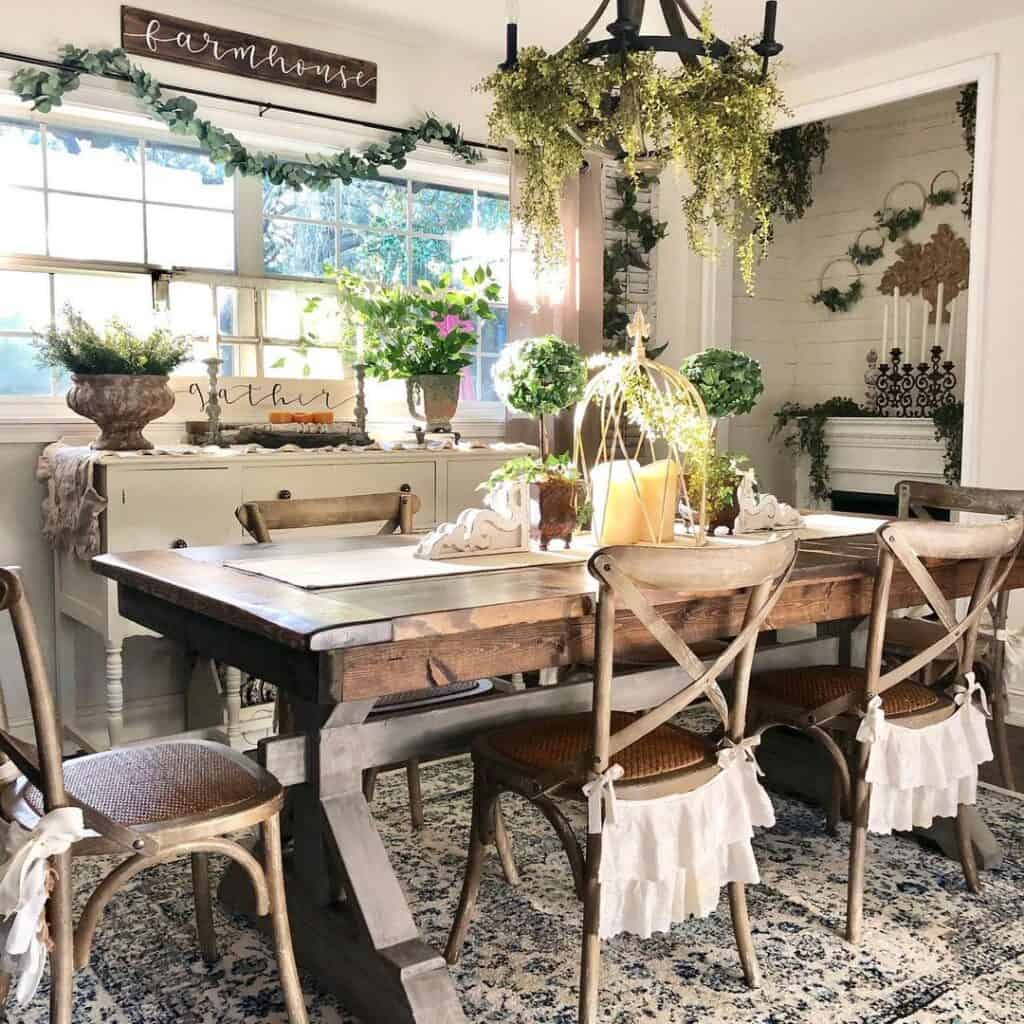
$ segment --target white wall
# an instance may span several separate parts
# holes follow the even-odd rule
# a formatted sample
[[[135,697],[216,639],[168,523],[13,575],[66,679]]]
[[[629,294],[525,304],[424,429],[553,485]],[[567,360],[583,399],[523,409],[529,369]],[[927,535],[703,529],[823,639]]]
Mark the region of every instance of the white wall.
[[[970,239],[970,226],[959,204],[926,209],[921,223],[897,243],[885,242],[885,253],[873,266],[860,268],[865,297],[848,312],[836,314],[812,302],[826,265],[844,254],[861,230],[874,225],[874,215],[892,188],[889,206],[922,206],[921,191],[903,182],[916,182],[927,190],[936,173],[952,169],[963,181],[969,172],[969,160],[956,107],[960,89],[951,89],[829,120],[830,146],[825,166],[814,178],[814,202],[802,219],[790,224],[779,218],[769,256],[759,269],[756,295],[746,296],[737,273],[734,282],[733,345],[761,360],[766,382],[766,393],[753,413],[732,424],[731,447],[749,452],[765,488],[793,500],[793,463],[777,442],[767,439],[774,412],[784,400],[812,404],[838,395],[864,401],[866,354],[873,348],[885,360],[889,352],[881,345],[883,306],[893,301],[878,290],[883,273],[898,259],[897,251],[904,241],[926,243],[940,224],[948,224],[959,237]],[[966,328],[966,295],[958,300],[953,358],[962,369]],[[857,276],[851,264],[843,259],[828,270],[823,284],[845,289]],[[916,362],[920,351],[921,299],[911,305],[911,352]],[[879,244],[877,230],[863,235],[862,244]],[[943,175],[936,188],[955,186],[953,175]],[[901,309],[901,333],[906,327]]]
[[[157,9],[219,26],[242,29],[273,38],[377,61],[379,68],[378,103],[369,104],[158,61],[139,60],[165,82],[402,126],[430,112],[463,125],[469,138],[485,139],[487,99],[471,88],[494,65],[479,55],[454,54],[446,47],[422,44],[416,37],[350,30],[337,19],[315,21],[302,18],[299,6],[285,16],[255,10],[243,4],[176,0]],[[42,488],[34,479],[35,463],[45,443],[58,437],[63,427],[41,425],[13,431],[0,412],[0,524],[0,564],[21,564],[39,623],[47,662],[53,667],[53,580],[51,556],[39,529]],[[39,4],[8,4],[2,12],[3,49],[54,60],[65,42],[102,49],[120,44],[120,3],[116,0],[49,0]],[[353,139],[342,127],[271,111],[260,123],[254,113],[228,103],[200,100],[200,112],[239,132],[256,129],[277,137],[302,136],[312,141],[296,145],[299,152],[321,145],[345,145]],[[126,651],[126,697],[159,700],[167,694],[167,669],[159,663],[172,655],[162,647],[148,642],[148,652]],[[24,721],[28,714],[10,621],[0,617],[0,684],[7,696],[11,721]],[[110,99],[131,112],[138,109],[120,87],[85,78],[81,90],[69,96],[69,102],[101,105]],[[82,707],[102,704],[102,679],[90,674],[82,679]],[[6,70],[0,67],[0,112],[25,117],[30,109],[6,95]],[[494,61],[502,58],[497,37]],[[171,716],[170,727],[181,724]]]

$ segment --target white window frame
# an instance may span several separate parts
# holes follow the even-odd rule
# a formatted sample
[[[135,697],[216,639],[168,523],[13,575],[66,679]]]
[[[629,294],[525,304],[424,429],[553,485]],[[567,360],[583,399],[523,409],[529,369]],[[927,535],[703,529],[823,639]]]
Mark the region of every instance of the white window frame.
[[[112,261],[85,261],[57,257],[0,255],[0,270],[39,272],[71,272],[168,276],[174,280],[215,281],[226,286],[315,289],[318,283],[331,287],[321,279],[263,273],[262,179],[235,177],[235,273]],[[120,85],[104,80],[84,82],[73,101],[48,115],[32,114],[6,90],[0,90],[0,118],[66,129],[119,134],[139,140],[187,147],[191,144],[135,112],[137,108]],[[339,151],[337,127],[289,118],[286,124],[271,114],[264,118],[239,112],[234,105],[209,102],[210,112],[225,128],[235,131],[246,144],[302,159],[310,150]],[[416,155],[399,174],[405,181],[470,189],[500,195],[508,194],[508,162],[505,158],[489,156],[484,169],[462,166],[449,155],[434,149]],[[39,424],[80,420],[69,415],[63,394],[35,396],[0,396],[0,424]],[[471,429],[480,424],[487,433],[505,420],[502,403],[462,400],[455,425]],[[393,403],[378,416],[371,408],[372,419],[385,423],[408,423],[408,415]],[[294,344],[293,340],[261,336],[250,339],[221,337],[224,344]],[[379,133],[354,131],[345,144],[360,145],[379,140]],[[303,378],[263,378],[298,384],[306,383]],[[0,72],[15,66],[0,60]]]

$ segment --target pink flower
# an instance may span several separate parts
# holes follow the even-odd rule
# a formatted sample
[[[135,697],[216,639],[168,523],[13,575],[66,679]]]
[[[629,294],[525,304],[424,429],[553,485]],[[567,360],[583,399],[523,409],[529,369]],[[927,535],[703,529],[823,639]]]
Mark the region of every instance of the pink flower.
[[[449,314],[443,320],[434,322],[442,338],[446,338],[451,333],[455,330],[462,330],[473,334],[476,328],[473,322],[461,318],[454,314]]]

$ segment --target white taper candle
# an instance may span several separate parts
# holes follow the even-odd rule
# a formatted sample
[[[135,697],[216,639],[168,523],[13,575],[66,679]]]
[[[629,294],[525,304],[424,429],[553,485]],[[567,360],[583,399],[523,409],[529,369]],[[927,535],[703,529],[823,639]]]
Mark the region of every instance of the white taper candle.
[[[921,359],[921,363],[928,363],[928,349],[927,342],[928,330],[929,308],[928,302],[922,294],[921,302],[922,308]]]
[[[946,349],[943,357],[947,360],[953,360],[954,332],[954,325],[956,321],[958,306],[958,296],[954,296],[951,302],[950,309],[950,320],[948,328],[947,343]]]
[[[941,333],[944,305],[944,283],[940,281],[938,285],[936,307],[936,321],[934,339],[935,346],[941,347]]]
[[[905,302],[905,335],[906,357],[908,363],[912,365],[913,361],[911,335],[911,308],[912,302],[910,296],[907,296]]]
[[[893,296],[893,348],[900,349],[900,320],[899,316],[900,304],[900,290],[898,286],[895,286]]]
[[[882,343],[883,359],[888,359],[889,324],[889,317],[890,311],[888,302],[886,302],[883,308],[883,320]]]

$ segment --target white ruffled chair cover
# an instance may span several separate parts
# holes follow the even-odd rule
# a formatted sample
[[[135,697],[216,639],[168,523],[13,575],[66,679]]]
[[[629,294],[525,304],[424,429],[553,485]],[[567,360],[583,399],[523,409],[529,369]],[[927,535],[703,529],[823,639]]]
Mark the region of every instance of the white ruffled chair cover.
[[[689,917],[706,917],[717,908],[721,886],[731,881],[756,884],[761,880],[751,846],[755,827],[771,827],[775,821],[773,806],[758,778],[759,770],[750,748],[755,744],[746,740],[743,746],[727,747],[718,753],[722,772],[700,787],[688,793],[649,800],[615,800],[612,770],[588,794],[593,809],[595,792],[604,799],[606,813],[602,830],[600,936],[605,939],[626,931],[647,938],[654,932],[664,932]]]
[[[957,687],[955,699],[959,709],[946,720],[918,729],[903,727],[886,720],[879,697],[873,697],[857,735],[858,740],[871,744],[866,779],[871,785],[868,828],[872,833],[887,835],[894,831],[908,831],[915,827],[927,828],[936,817],[955,817],[959,804],[975,804],[979,765],[993,758],[986,722],[985,696],[973,673],[967,673],[967,688]],[[981,708],[974,701],[974,693],[980,694]]]
[[[25,1005],[34,997],[45,968],[48,950],[41,938],[43,915],[50,891],[47,884],[48,858],[63,853],[74,843],[86,835],[81,809],[61,808],[43,816],[31,832],[16,824],[0,821],[0,851],[4,855],[0,867],[0,955],[6,972],[19,975],[15,994],[19,1005]]]

